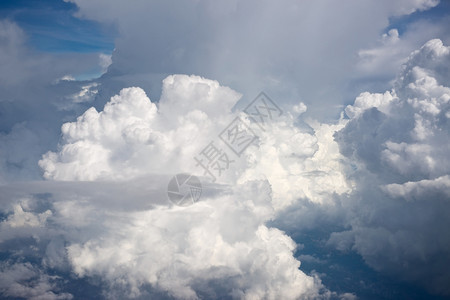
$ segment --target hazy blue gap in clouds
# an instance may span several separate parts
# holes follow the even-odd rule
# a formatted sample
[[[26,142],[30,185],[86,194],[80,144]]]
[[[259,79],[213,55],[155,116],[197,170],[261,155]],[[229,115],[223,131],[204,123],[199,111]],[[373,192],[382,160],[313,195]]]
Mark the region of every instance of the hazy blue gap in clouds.
[[[78,18],[73,15],[77,10],[77,6],[72,3],[59,0],[53,0],[33,1],[21,0],[17,1],[11,0],[4,0],[0,2],[0,18],[4,18],[9,19],[17,23],[29,36],[29,41],[30,45],[39,51],[53,53],[71,52],[84,53],[98,52],[111,54],[114,48],[114,42],[115,30],[113,27],[100,24],[94,21]]]
[[[319,227],[306,228],[292,227],[293,224],[287,223],[293,220],[285,215],[290,212],[281,213],[275,220],[268,222],[267,226],[272,226],[285,232],[299,245],[293,255],[301,261],[300,269],[309,275],[318,274],[326,287],[338,293],[353,293],[361,300],[396,300],[400,299],[417,300],[427,299],[432,300],[443,300],[450,299],[450,297],[435,295],[431,294],[424,289],[414,284],[401,281],[397,278],[376,271],[367,265],[362,256],[353,251],[340,251],[326,244],[332,233],[348,230],[348,227],[344,226],[334,213],[324,210],[317,204],[309,203],[310,213],[315,210],[315,215],[323,217],[329,221],[317,221],[323,224]],[[290,208],[291,213],[295,213],[295,208]]]
[[[422,11],[417,11],[412,14],[394,17],[389,18],[389,25],[386,29],[387,32],[388,30],[396,28],[401,36],[407,29],[410,24],[422,20],[432,22],[437,22],[450,16],[450,1],[446,0],[441,0],[438,5],[429,9]]]

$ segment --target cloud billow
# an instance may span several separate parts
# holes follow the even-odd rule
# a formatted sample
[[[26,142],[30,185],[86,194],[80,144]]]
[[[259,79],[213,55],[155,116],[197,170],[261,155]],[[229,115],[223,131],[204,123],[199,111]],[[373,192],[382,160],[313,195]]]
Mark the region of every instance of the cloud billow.
[[[419,284],[426,287],[435,293],[450,294],[446,283],[450,278],[447,266],[450,260],[450,240],[448,234],[449,222],[447,216],[450,212],[449,189],[450,185],[449,176],[450,166],[449,111],[450,105],[449,70],[450,48],[437,39],[430,41],[409,56],[394,84],[394,89],[383,94],[362,93],[356,100],[354,105],[346,107],[346,112],[351,118],[346,126],[334,135],[342,152],[357,169],[348,174],[356,183],[356,188],[345,201],[352,212],[348,215],[351,230],[332,234],[328,242],[342,249],[353,249],[360,253],[368,264],[376,269]]]
[[[225,194],[204,192],[201,201],[185,209],[172,207],[165,194],[166,185],[159,178],[155,186],[157,192],[147,200],[129,189],[116,191],[117,207],[108,209],[108,202],[98,201],[98,193],[89,192],[83,196],[76,192],[72,199],[58,193],[53,204],[51,223],[64,225],[62,234],[66,243],[67,258],[63,260],[49,257],[49,261],[68,263],[78,277],[100,277],[109,290],[104,292],[110,297],[119,297],[124,290],[131,297],[139,297],[159,291],[176,298],[219,297],[216,292],[235,298],[327,298],[336,294],[327,290],[317,276],[307,275],[299,269],[300,263],[292,254],[297,245],[291,238],[281,231],[265,224],[277,211],[290,205],[300,192],[319,202],[326,201],[325,193],[342,193],[349,190],[341,174],[324,172],[316,178],[303,174],[330,167],[317,160],[326,150],[338,158],[337,147],[319,150],[318,143],[331,138],[334,126],[318,126],[319,137],[294,127],[295,118],[305,111],[305,106],[299,103],[296,115],[288,114],[275,121],[267,130],[258,132],[259,144],[251,144],[241,158],[235,156],[233,168],[218,179],[226,185]],[[58,152],[47,152],[39,162],[46,178],[55,182],[68,181],[69,187],[77,181],[128,186],[131,182],[137,190],[149,185],[141,180],[152,174],[157,177],[184,171],[202,174],[193,158],[209,141],[214,138],[238,115],[245,119],[245,114],[230,110],[240,97],[238,93],[213,81],[196,76],[174,75],[163,80],[163,95],[157,104],[151,102],[142,89],[135,87],[124,89],[107,103],[101,112],[91,107],[74,122],[65,123],[62,127],[62,138]],[[295,182],[311,183],[313,179],[330,183],[315,190],[304,191]],[[124,211],[125,199],[129,203],[154,203],[153,208]],[[303,158],[304,162],[295,163],[298,158]],[[288,144],[287,139],[297,142]]]
[[[237,115],[247,121],[245,113],[230,110],[241,95],[213,81],[198,76],[172,75],[163,80],[163,93],[159,103],[153,103],[139,87],[125,88],[107,103],[101,112],[91,107],[75,121],[63,124],[59,151],[46,153],[39,162],[50,185],[27,187],[33,200],[38,190],[50,191],[52,196],[42,208],[31,205],[15,191],[5,194],[10,204],[4,209],[8,217],[2,223],[2,239],[7,242],[31,232],[43,242],[45,269],[72,270],[77,278],[101,278],[103,294],[107,297],[143,297],[160,293],[176,298],[217,297],[224,294],[237,298],[302,298],[355,297],[351,294],[338,294],[328,290],[316,275],[307,275],[299,269],[300,263],[293,255],[298,245],[284,232],[267,224],[280,217],[299,231],[333,223],[348,226],[349,230],[330,233],[327,244],[343,251],[354,249],[374,269],[422,285],[437,293],[448,294],[444,282],[449,278],[445,266],[449,241],[446,237],[449,187],[447,158],[448,148],[448,105],[447,68],[437,67],[447,63],[449,50],[438,40],[432,40],[410,56],[391,91],[380,94],[362,93],[346,111],[350,118],[331,124],[308,120],[308,128],[295,126],[306,108],[303,103],[298,104],[258,134],[258,142],[249,146],[229,171],[218,180],[223,183],[204,193],[200,202],[186,208],[178,208],[167,201],[166,186],[170,175],[186,170],[202,175],[192,158],[222,131]],[[302,215],[284,213],[304,200],[311,204],[302,207]]]

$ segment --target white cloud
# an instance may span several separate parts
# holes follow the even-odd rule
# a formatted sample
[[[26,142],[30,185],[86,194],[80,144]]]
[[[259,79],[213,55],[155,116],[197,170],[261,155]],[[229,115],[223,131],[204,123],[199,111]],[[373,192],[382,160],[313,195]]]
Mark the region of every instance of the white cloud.
[[[282,298],[286,299],[328,297],[329,293],[321,284],[318,278],[308,276],[299,270],[300,263],[292,256],[296,244],[282,232],[264,224],[274,216],[275,211],[284,208],[300,197],[308,197],[319,203],[329,201],[327,195],[347,193],[349,188],[341,172],[337,144],[332,141],[333,132],[344,124],[328,125],[311,122],[316,134],[304,132],[292,125],[296,120],[289,114],[277,119],[266,131],[258,130],[259,143],[246,149],[242,158],[234,157],[235,165],[218,180],[231,183],[231,195],[208,197],[207,193],[201,202],[185,209],[165,206],[155,209],[138,212],[111,212],[91,217],[91,212],[97,210],[80,200],[55,203],[55,218],[67,226],[76,226],[87,233],[100,226],[102,234],[70,243],[67,256],[78,276],[101,276],[116,292],[125,286],[136,296],[145,293],[146,284],[179,298],[194,298],[206,292],[204,285],[209,283],[237,298]],[[60,151],[46,153],[40,163],[46,178],[57,180],[114,180],[119,183],[151,173],[188,171],[202,173],[195,165],[194,156],[221,132],[237,114],[256,130],[258,125],[249,123],[245,114],[230,111],[241,95],[226,87],[221,87],[217,82],[196,76],[174,75],[164,79],[162,96],[157,105],[151,102],[140,88],[124,88],[119,95],[112,97],[100,113],[91,107],[74,122],[63,124],[62,129],[63,137]],[[299,104],[298,114],[306,110],[305,104]],[[134,197],[121,193],[121,197]],[[167,188],[163,185],[158,190]]]
[[[432,180],[422,180],[413,182],[409,182],[402,184],[389,184],[383,187],[383,188],[391,197],[396,198],[402,198],[411,201],[415,200],[420,201],[426,201],[431,200],[435,197],[430,197],[430,195],[437,194],[444,199],[450,199],[450,179],[448,175],[442,176]]]
[[[44,212],[36,215],[30,212],[24,211],[21,203],[15,205],[13,214],[8,216],[8,217],[3,223],[2,221],[2,226],[9,226],[13,228],[30,226],[31,227],[41,227],[45,226],[45,222],[50,215],[52,214],[50,210]]]
[[[213,131],[219,132],[219,125],[226,126],[223,120],[218,124],[219,112],[229,112],[232,104],[237,100],[238,94],[228,88],[220,87],[217,82],[194,76],[170,76],[164,82],[164,92],[159,104],[159,112],[156,105],[150,101],[141,88],[130,88],[122,90],[120,95],[114,96],[101,113],[92,108],[88,110],[74,122],[63,124],[62,129],[64,143],[59,153],[47,153],[40,162],[41,167],[45,170],[44,177],[51,179],[68,180],[124,179],[150,173],[167,172],[175,172],[188,165],[193,169],[195,151],[200,151],[199,147],[207,143],[207,138]],[[214,105],[222,106],[221,110],[215,110]],[[206,113],[213,114],[209,118]]]
[[[33,231],[33,240],[38,241],[29,255],[35,255],[43,260],[43,266],[55,270],[71,270],[80,278],[101,278],[104,296],[108,298],[150,297],[154,295],[169,295],[178,299],[215,298],[225,296],[248,299],[260,298],[277,299],[314,299],[329,298],[331,294],[321,283],[319,278],[307,275],[299,269],[300,263],[293,255],[296,245],[284,232],[263,224],[273,216],[269,181],[251,181],[231,187],[205,185],[202,201],[185,208],[168,205],[168,199],[155,207],[149,207],[151,194],[140,193],[139,189],[152,184],[158,191],[158,197],[165,197],[165,185],[148,176],[144,181],[136,180],[125,182],[107,182],[95,184],[54,182],[19,185],[6,193],[11,202],[26,189],[32,194],[42,190],[52,193],[52,200],[27,209],[31,220],[46,214],[46,231]],[[22,211],[11,214],[2,224],[2,241],[5,249],[13,247],[8,241],[14,241],[19,235],[9,233],[14,229],[7,225],[11,220],[23,215]],[[42,208],[49,205],[51,212],[38,213]],[[11,269],[6,269],[4,274],[13,278]],[[51,285],[48,289],[56,293],[56,287]],[[36,197],[31,203],[39,202]]]
[[[126,287],[136,297],[146,293],[146,286],[167,292],[176,298],[196,298],[205,293],[214,298],[204,286],[208,285],[233,297],[251,299],[255,298],[284,299],[329,297],[330,293],[322,285],[319,279],[305,274],[299,270],[300,263],[292,256],[296,244],[280,230],[268,227],[265,223],[275,216],[276,211],[287,207],[299,197],[307,197],[318,203],[329,203],[331,194],[344,194],[350,189],[341,171],[340,155],[336,143],[332,141],[334,130],[344,127],[344,121],[333,126],[310,121],[316,133],[307,133],[294,126],[295,119],[289,113],[273,122],[265,131],[258,130],[258,143],[247,148],[242,157],[231,157],[235,161],[232,167],[219,178],[218,182],[230,184],[228,194],[211,196],[206,193],[200,202],[185,209],[169,206],[163,200],[167,182],[155,187],[161,191],[155,203],[163,203],[162,207],[136,212],[109,211],[91,216],[97,209],[91,200],[62,201],[54,204],[54,220],[70,227],[74,226],[83,232],[99,232],[79,240],[71,240],[68,248],[68,258],[77,276],[100,276],[111,286],[113,294]],[[203,170],[195,165],[194,158],[212,139],[219,143],[218,135],[237,114],[257,132],[258,126],[249,122],[244,113],[230,111],[241,95],[213,81],[196,76],[174,75],[163,80],[163,94],[158,104],[152,103],[141,88],[126,88],[110,100],[99,113],[92,107],[75,121],[62,125],[62,141],[59,152],[48,152],[39,163],[47,179],[93,181],[113,180],[119,184],[151,174],[187,172],[203,174]],[[120,207],[124,206],[123,199],[133,202],[133,194],[119,192]],[[298,114],[306,110],[305,104],[298,104]],[[143,185],[139,184],[135,188],[142,189]]]
[[[247,117],[241,112],[232,113],[231,109],[241,95],[226,87],[221,87],[217,82],[196,76],[174,75],[163,80],[163,93],[158,105],[152,103],[140,88],[130,88],[122,90],[120,94],[111,98],[101,113],[92,108],[88,110],[74,122],[62,125],[63,139],[59,153],[48,152],[39,163],[47,179],[64,180],[121,180],[147,174],[165,172],[169,173],[190,172],[202,175],[203,171],[196,163],[194,159],[211,140],[219,142],[218,135],[233,119],[237,115],[248,122]],[[341,172],[338,148],[332,140],[332,133],[343,126],[344,121],[334,126],[311,122],[316,134],[305,132],[293,125],[295,121],[292,115],[287,114],[277,120],[265,131],[249,123],[258,134],[259,143],[248,147],[242,158],[233,157],[234,153],[224,146],[233,162],[230,166],[230,170],[219,177],[222,182],[233,183],[256,179],[268,179],[274,188],[274,202],[277,208],[285,207],[300,197],[306,197],[318,202],[327,201],[327,193],[344,193],[350,190]],[[302,111],[306,110],[306,105],[300,104]]]
[[[408,40],[401,39],[397,29],[392,29],[383,34],[379,40],[379,46],[368,49],[359,50],[358,53],[359,60],[357,64],[357,69],[366,74],[373,74],[370,76],[393,76],[398,70],[401,64],[405,62],[407,56],[412,49],[412,46]]]
[[[355,100],[354,104],[346,106],[345,112],[348,117],[353,118],[358,116],[366,110],[370,108],[376,108],[382,112],[386,112],[389,107],[390,102],[396,97],[393,95],[388,90],[383,94],[377,93],[373,93],[365,92],[360,94]]]
[[[103,53],[99,54],[99,64],[102,69],[101,72],[104,73],[106,72],[108,68],[112,63],[112,55],[108,55],[106,54]]]
[[[361,81],[368,86],[363,88],[372,91],[378,91],[390,88],[396,74],[400,73],[402,64],[408,61],[408,57],[411,52],[419,48],[431,38],[438,38],[448,44],[450,41],[449,31],[445,29],[448,22],[448,17],[436,18],[422,18],[412,18],[410,22],[400,23],[401,29],[391,28],[381,35],[378,41],[362,48],[357,50],[358,60],[355,66],[355,84]],[[394,21],[395,27],[400,25]],[[355,89],[355,93],[361,91]]]
[[[294,299],[301,297],[319,297],[320,282],[315,278],[307,276],[297,268],[301,265],[292,255],[295,245],[291,239],[279,230],[258,224],[267,217],[260,214],[270,202],[270,196],[264,193],[266,182],[254,182],[244,186],[243,194],[238,193],[230,196],[207,199],[198,204],[185,209],[161,208],[137,213],[112,215],[106,219],[107,233],[101,237],[97,237],[81,244],[76,243],[68,247],[68,255],[76,273],[81,276],[99,275],[106,279],[113,287],[123,282],[129,286],[133,296],[139,296],[143,285],[150,284],[154,287],[166,291],[174,297],[186,299],[198,297],[198,292],[206,292],[203,285],[208,284],[214,289],[219,285],[224,289],[224,293],[235,297],[248,299],[259,298],[274,298]]]
[[[382,94],[363,93],[356,99],[355,104],[346,108],[346,112],[352,118],[346,126],[335,135],[342,151],[355,167],[348,173],[355,181],[355,190],[349,198],[343,200],[345,205],[358,213],[350,213],[348,221],[352,230],[332,234],[329,241],[339,249],[354,249],[361,254],[367,263],[374,268],[417,283],[436,293],[449,294],[450,292],[443,282],[448,281],[450,276],[446,266],[450,260],[448,253],[450,242],[447,231],[450,225],[447,216],[450,212],[448,175],[450,171],[450,161],[448,157],[450,150],[448,111],[450,107],[449,70],[450,49],[439,40],[431,40],[411,54],[395,81],[393,91]]]
[[[38,268],[27,262],[25,263],[17,263],[13,264],[6,262],[0,262],[0,292],[3,296],[11,298],[19,298],[35,300],[52,299],[50,300],[63,299],[73,299],[72,295],[68,293],[62,293],[54,292],[58,289],[56,283],[58,277],[49,275],[44,273]]]
[[[68,96],[72,101],[76,103],[85,102],[92,102],[95,98],[95,97],[98,93],[98,88],[97,88],[99,84],[95,82],[91,82],[91,83],[81,86],[81,91],[72,95]]]

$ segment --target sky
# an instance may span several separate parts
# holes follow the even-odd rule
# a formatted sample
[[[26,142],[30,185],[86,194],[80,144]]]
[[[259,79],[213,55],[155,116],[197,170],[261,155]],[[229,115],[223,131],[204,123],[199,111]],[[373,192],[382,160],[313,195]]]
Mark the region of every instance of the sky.
[[[356,1],[314,1],[198,0],[162,1],[79,0],[9,1],[0,1],[0,298],[9,299],[450,299],[450,218],[450,1],[443,0]]]

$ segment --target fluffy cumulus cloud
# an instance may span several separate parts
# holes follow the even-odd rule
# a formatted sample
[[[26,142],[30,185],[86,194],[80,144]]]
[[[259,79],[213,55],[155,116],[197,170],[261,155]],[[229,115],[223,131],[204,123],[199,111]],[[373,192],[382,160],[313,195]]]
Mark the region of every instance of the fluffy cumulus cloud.
[[[99,294],[109,299],[137,298],[141,299],[157,297],[172,299],[220,298],[225,296],[240,299],[320,299],[340,296],[327,290],[317,276],[308,276],[299,269],[301,263],[292,256],[297,244],[282,231],[263,224],[274,214],[271,204],[271,189],[268,181],[253,181],[225,190],[220,186],[211,186],[202,201],[185,208],[168,205],[167,200],[152,208],[149,203],[156,202],[146,193],[140,193],[134,188],[147,185],[158,191],[153,197],[165,196],[165,190],[160,190],[168,178],[145,177],[145,181],[139,180],[123,182],[103,182],[99,186],[114,193],[114,198],[98,190],[99,184],[91,185],[87,182],[73,183],[54,182],[38,183],[27,190],[38,196],[42,190],[53,193],[51,197],[33,196],[27,199],[17,198],[18,191],[23,191],[24,186],[11,187],[5,190],[9,204],[8,218],[2,222],[1,239],[3,251],[10,252],[8,260],[2,267],[2,275],[14,285],[5,284],[0,292],[5,296],[47,298],[70,299],[74,291],[55,273],[67,276],[67,271],[72,272],[72,279],[101,278],[101,290]],[[34,263],[21,263],[18,257],[25,257]]]
[[[241,112],[232,112],[232,106],[241,98],[238,93],[213,81],[196,76],[174,75],[166,78],[163,82],[162,96],[157,105],[149,100],[142,88],[124,88],[119,95],[112,97],[101,112],[97,112],[94,107],[88,110],[74,122],[67,123],[62,126],[63,139],[58,152],[48,152],[39,163],[44,171],[44,178],[58,180],[123,180],[146,174],[164,172],[173,174],[177,172],[188,171],[202,175],[203,171],[194,159],[211,141],[224,148],[230,162],[229,168],[219,175],[221,180],[228,183],[233,183],[256,179],[268,179],[274,188],[275,198],[279,205],[285,206],[300,196],[305,195],[317,202],[327,201],[322,193],[331,192],[343,193],[349,190],[340,169],[338,148],[329,142],[334,131],[343,125],[329,125],[311,122],[316,134],[308,124],[309,131],[293,125],[298,115],[306,109],[303,103],[297,106],[297,113],[282,116],[264,130],[249,121],[248,116]],[[240,116],[242,120],[252,127],[258,140],[247,149],[242,157],[233,157],[234,153],[220,142],[219,135],[231,122],[235,116]],[[308,176],[312,172],[316,172],[317,176]],[[314,181],[323,183],[314,185]],[[308,186],[317,186],[314,190]]]
[[[450,162],[448,156],[450,152],[449,125],[450,92],[449,83],[450,48],[436,39],[428,42],[409,56],[395,82],[393,90],[380,94],[363,93],[356,99],[355,104],[346,108],[346,112],[350,119],[347,125],[335,135],[342,152],[354,166],[350,174],[356,182],[356,189],[347,201],[354,211],[350,217],[351,230],[332,234],[329,242],[343,249],[355,249],[372,267],[418,283],[438,293],[450,294],[446,283],[450,278],[447,266],[450,260],[450,242],[448,231],[450,224],[447,216],[450,212],[449,181]]]
[[[98,192],[54,192],[48,209],[33,210],[25,205],[11,203],[7,219],[3,222],[5,242],[17,234],[10,233],[18,227],[31,226],[37,240],[45,239],[48,243],[43,265],[57,269],[69,265],[78,278],[101,278],[107,288],[103,293],[108,297],[143,297],[160,293],[176,298],[193,299],[200,297],[217,298],[226,295],[233,298],[308,299],[338,297],[323,286],[319,277],[305,274],[293,254],[298,245],[282,231],[267,225],[268,221],[276,217],[277,211],[286,208],[301,196],[319,204],[329,203],[331,194],[346,194],[350,189],[342,173],[341,157],[337,144],[333,142],[333,132],[343,127],[343,122],[333,125],[301,121],[301,115],[307,108],[301,103],[263,128],[251,122],[249,116],[233,107],[242,95],[216,82],[196,76],[172,75],[163,80],[163,92],[159,103],[152,103],[141,88],[125,88],[110,100],[100,112],[91,107],[74,121],[61,126],[62,138],[58,151],[45,153],[39,163],[46,178],[55,182],[74,181],[96,181],[108,191],[115,185],[124,187],[115,190],[115,200],[104,202]],[[179,172],[197,173],[203,180],[204,189],[201,201],[185,209],[170,204],[165,193],[169,176]],[[256,140],[238,157],[217,137],[237,116],[256,134]],[[217,174],[217,183],[212,183],[194,159],[212,140],[232,161],[227,170]],[[147,194],[149,183],[154,191]],[[126,202],[131,208],[123,210]],[[52,242],[63,238],[63,243]],[[351,294],[340,295],[352,298]]]
[[[89,239],[83,243],[74,243],[68,247],[68,255],[76,273],[80,276],[100,275],[114,288],[123,285],[128,287],[131,296],[140,296],[146,284],[165,291],[175,298],[192,299],[199,297],[215,298],[224,295],[236,298],[280,298],[293,299],[301,297],[308,298],[318,298],[321,286],[318,279],[306,275],[298,269],[300,263],[291,255],[296,245],[291,239],[282,232],[274,228],[268,228],[260,223],[270,215],[270,198],[268,182],[254,182],[241,187],[243,194],[237,192],[231,196],[215,197],[185,209],[162,208],[125,215],[121,213],[107,218],[107,232],[100,238]],[[118,217],[121,221],[112,221]],[[237,229],[234,224],[240,224]]]
[[[135,87],[123,89],[119,95],[112,97],[101,112],[92,107],[75,121],[62,125],[63,143],[58,153],[48,152],[39,163],[45,172],[44,177],[57,180],[79,180],[124,179],[150,173],[166,172],[171,173],[193,166],[195,151],[200,151],[202,144],[207,145],[208,138],[219,131],[220,126],[225,127],[227,121],[220,113],[229,111],[240,95],[228,88],[219,86],[217,82],[194,76],[173,75],[165,79],[163,85],[163,94],[159,103],[159,108],[150,100],[142,89]]]

